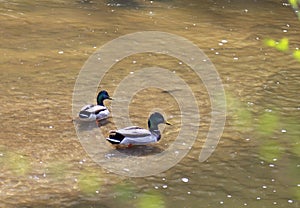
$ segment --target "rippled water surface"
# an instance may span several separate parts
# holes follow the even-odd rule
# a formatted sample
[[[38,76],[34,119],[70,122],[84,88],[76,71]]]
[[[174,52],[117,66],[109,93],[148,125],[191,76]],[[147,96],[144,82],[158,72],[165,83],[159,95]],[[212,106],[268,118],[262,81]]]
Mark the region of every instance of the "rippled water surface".
[[[300,158],[299,133],[300,107],[299,103],[300,63],[293,58],[291,51],[300,46],[299,36],[300,24],[291,8],[281,1],[269,0],[262,1],[176,0],[148,1],[144,0],[108,1],[101,0],[87,1],[46,0],[36,1],[16,0],[12,1],[0,0],[0,61],[1,65],[0,82],[1,95],[0,124],[0,207],[135,207],[139,208],[154,207],[299,207],[300,193]],[[112,96],[122,80],[142,68],[156,66],[170,70],[186,82],[196,97],[201,119],[199,132],[195,132],[197,139],[188,154],[175,166],[159,174],[137,178],[121,176],[104,169],[92,160],[79,141],[75,129],[79,127],[72,114],[72,96],[75,83],[81,68],[89,57],[104,44],[126,34],[149,30],[167,32],[184,37],[202,49],[215,66],[223,83],[227,99],[227,114],[224,132],[216,149],[206,162],[199,162],[198,157],[210,127],[211,105],[208,92],[204,84],[186,64],[177,59],[161,54],[143,53],[130,56],[116,62],[100,82],[99,89],[106,89]],[[147,163],[147,157],[163,152],[171,146],[181,129],[181,110],[171,92],[155,88],[142,88],[143,83],[133,81],[132,85],[141,86],[141,90],[135,94],[128,107],[131,121],[135,125],[145,127],[149,113],[155,109],[161,110],[173,125],[164,127],[162,139],[157,145],[120,150],[116,157],[139,158]],[[280,39],[286,36],[290,42],[290,51],[284,53],[264,45],[263,40],[267,38]],[[98,129],[93,122],[86,133],[105,134],[116,126],[112,117],[107,122]],[[116,150],[106,142],[93,145],[93,151],[117,154]],[[104,101],[114,116],[113,101]],[[158,161],[162,166],[165,161]]]

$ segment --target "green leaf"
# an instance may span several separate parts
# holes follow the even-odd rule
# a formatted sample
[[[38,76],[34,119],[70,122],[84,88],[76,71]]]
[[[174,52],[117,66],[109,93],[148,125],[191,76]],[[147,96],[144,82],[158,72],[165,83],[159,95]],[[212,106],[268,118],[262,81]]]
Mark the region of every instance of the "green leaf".
[[[275,47],[277,50],[282,51],[283,51],[283,52],[288,50],[289,48],[289,42],[288,38],[282,38],[279,42]]]
[[[294,9],[298,8],[298,0],[289,0],[289,2]]]
[[[300,61],[300,50],[295,50],[293,53],[293,57],[297,60]]]
[[[267,38],[269,39],[265,39],[264,42],[264,44],[270,47],[274,47],[278,44],[277,43],[275,40],[271,39]]]

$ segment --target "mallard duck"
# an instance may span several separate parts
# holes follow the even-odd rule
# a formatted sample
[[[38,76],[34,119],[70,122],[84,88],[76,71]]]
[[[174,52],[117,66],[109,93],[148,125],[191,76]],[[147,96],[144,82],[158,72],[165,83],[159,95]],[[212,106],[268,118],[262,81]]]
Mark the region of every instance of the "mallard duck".
[[[114,130],[110,131],[109,136],[107,139],[110,143],[117,145],[128,145],[128,147],[134,145],[146,145],[146,144],[158,142],[161,138],[161,134],[158,128],[158,125],[162,123],[169,125],[171,125],[171,124],[167,122],[161,114],[157,112],[153,112],[150,116],[148,120],[148,126],[149,130],[141,128],[137,126],[132,126],[117,130]]]
[[[109,111],[104,105],[103,101],[107,99],[112,100],[112,99],[107,92],[108,91],[102,90],[104,91],[100,91],[97,96],[97,105],[90,104],[85,106],[80,110],[79,115],[79,119],[82,121],[98,121],[107,118],[110,113]]]

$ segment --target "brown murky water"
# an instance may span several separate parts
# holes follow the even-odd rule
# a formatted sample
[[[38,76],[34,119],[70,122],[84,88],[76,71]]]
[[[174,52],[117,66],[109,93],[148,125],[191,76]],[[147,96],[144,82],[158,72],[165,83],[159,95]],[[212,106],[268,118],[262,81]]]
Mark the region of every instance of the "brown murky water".
[[[288,53],[283,53],[263,45],[263,38],[281,39],[286,36],[290,41],[290,49],[300,47],[299,34],[300,24],[290,7],[279,1],[187,1],[142,1],[67,1],[63,0],[47,1],[9,1],[1,0],[0,7],[1,100],[0,160],[0,207],[152,207],[187,207],[299,207],[300,192],[299,127],[300,112],[299,99],[300,64]],[[227,98],[227,120],[223,135],[215,151],[207,161],[200,163],[198,157],[210,124],[210,104],[208,94],[202,82],[194,79],[194,75],[188,66],[176,59],[161,55],[137,54],[122,60],[113,66],[100,83],[99,89],[106,89],[111,95],[124,77],[141,68],[156,65],[174,71],[189,84],[197,99],[201,116],[201,125],[196,142],[187,156],[171,169],[157,175],[140,178],[129,178],[109,172],[91,160],[78,140],[72,119],[72,95],[76,79],[83,64],[93,52],[107,42],[129,33],[151,30],[169,32],[189,39],[206,53],[215,66],[223,82]],[[174,125],[165,128],[162,141],[155,146],[153,154],[167,148],[172,142],[180,127],[180,109],[172,96],[157,89],[144,89],[135,95],[129,107],[132,123],[145,127],[149,111],[155,108],[161,108]],[[115,127],[111,117],[108,123],[100,128],[104,134]],[[141,148],[139,154],[146,156]],[[105,102],[110,107],[112,102]]]

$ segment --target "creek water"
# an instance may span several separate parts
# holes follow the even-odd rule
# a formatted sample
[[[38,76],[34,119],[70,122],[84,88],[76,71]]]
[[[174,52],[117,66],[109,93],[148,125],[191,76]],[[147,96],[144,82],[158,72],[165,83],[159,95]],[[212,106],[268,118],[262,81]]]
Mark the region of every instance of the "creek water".
[[[1,98],[0,121],[0,203],[1,207],[193,207],[299,207],[300,192],[299,127],[300,110],[299,101],[300,63],[293,58],[290,51],[284,53],[264,45],[264,39],[271,38],[278,40],[284,37],[289,38],[291,51],[300,46],[299,35],[300,23],[290,6],[280,1],[243,1],[195,0],[129,1],[76,1],[56,0],[50,1],[0,0],[0,10]],[[82,67],[91,55],[105,44],[124,35],[144,31],[160,31],[183,37],[201,49],[213,64],[220,77],[226,96],[226,123],[218,145],[210,157],[202,163],[198,158],[211,124],[211,104],[210,95],[204,83],[187,64],[166,54],[138,53],[117,61],[104,76],[94,93],[103,89],[113,96],[122,80],[143,68],[154,66],[167,69],[184,80],[194,94],[201,118],[198,131],[192,132],[187,137],[196,136],[196,141],[182,160],[162,172],[147,177],[130,177],[116,174],[104,168],[92,159],[81,143],[76,132],[78,126],[72,113],[72,98],[76,81]],[[173,125],[164,127],[161,141],[148,147],[122,150],[128,160],[140,158],[147,164],[147,158],[169,148],[182,128],[180,105],[170,91],[157,88],[145,88],[142,81],[136,80],[129,84],[141,88],[132,98],[129,106],[123,106],[128,110],[132,124],[147,127],[148,114],[155,109],[160,110]],[[118,96],[111,101],[104,101],[113,114],[106,123],[99,127],[92,123],[90,132],[107,135],[110,130],[116,128],[114,121],[114,102],[118,102]],[[116,151],[110,144],[101,141],[104,149]],[[157,161],[162,167],[166,161]],[[97,102],[92,99],[85,102]]]

